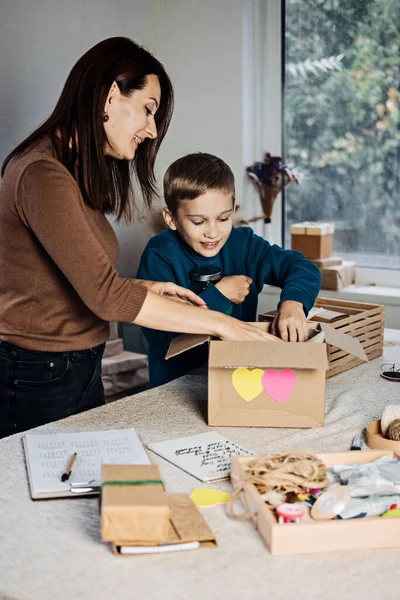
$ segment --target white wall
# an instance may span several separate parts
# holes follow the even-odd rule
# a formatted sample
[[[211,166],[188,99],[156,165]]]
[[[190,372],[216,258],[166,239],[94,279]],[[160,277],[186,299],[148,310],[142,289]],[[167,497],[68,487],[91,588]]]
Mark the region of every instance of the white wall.
[[[0,161],[20,141],[42,122],[53,108],[72,65],[88,48],[104,38],[116,35],[127,36],[144,45],[156,55],[170,74],[176,94],[176,107],[172,123],[159,155],[157,172],[161,176],[170,162],[188,152],[207,151],[218,155],[228,162],[235,174],[239,201],[243,194],[242,57],[242,0],[0,0]],[[143,220],[128,228],[121,225],[116,228],[121,245],[120,272],[125,276],[135,276],[139,255],[151,233]]]

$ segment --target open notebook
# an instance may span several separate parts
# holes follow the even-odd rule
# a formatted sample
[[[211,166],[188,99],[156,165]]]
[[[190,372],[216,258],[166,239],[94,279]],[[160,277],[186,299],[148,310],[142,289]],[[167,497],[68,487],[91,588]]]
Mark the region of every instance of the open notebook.
[[[90,493],[98,493],[98,487],[100,483],[102,464],[150,464],[149,459],[134,429],[121,429],[117,430],[51,434],[26,434],[23,439],[30,489],[32,499],[51,498],[81,495],[71,492],[71,487],[82,483],[82,494],[87,495],[85,485],[97,487],[97,492],[93,489]],[[61,478],[73,453],[77,452],[77,458],[72,470],[70,478],[62,483]]]
[[[216,481],[228,478],[230,474],[230,465],[232,456],[250,456],[252,453],[216,432],[206,432],[206,433],[154,443],[148,444],[149,449],[182,469],[203,482],[209,482]]]

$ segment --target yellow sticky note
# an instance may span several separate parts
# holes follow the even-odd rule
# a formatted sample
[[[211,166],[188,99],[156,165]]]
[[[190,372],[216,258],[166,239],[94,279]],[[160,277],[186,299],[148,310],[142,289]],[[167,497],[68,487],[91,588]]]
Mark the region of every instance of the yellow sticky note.
[[[254,399],[263,391],[262,378],[264,371],[258,368],[251,370],[241,367],[234,370],[232,374],[232,382],[234,387],[238,393],[244,400],[248,402]]]
[[[213,506],[219,504],[224,504],[228,502],[231,496],[229,493],[218,490],[211,489],[205,488],[196,488],[191,492],[190,497],[195,505],[202,507]]]

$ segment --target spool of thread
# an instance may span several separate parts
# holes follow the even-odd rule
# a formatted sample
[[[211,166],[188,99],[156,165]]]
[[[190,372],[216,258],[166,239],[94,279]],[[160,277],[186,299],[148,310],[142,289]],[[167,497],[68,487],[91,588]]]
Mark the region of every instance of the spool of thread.
[[[381,431],[384,436],[387,437],[388,429],[391,423],[400,418],[400,405],[388,405],[385,409],[382,416],[381,421]]]
[[[400,419],[396,419],[392,422],[391,422],[389,426],[387,431],[387,435],[388,439],[395,441],[400,441]]]

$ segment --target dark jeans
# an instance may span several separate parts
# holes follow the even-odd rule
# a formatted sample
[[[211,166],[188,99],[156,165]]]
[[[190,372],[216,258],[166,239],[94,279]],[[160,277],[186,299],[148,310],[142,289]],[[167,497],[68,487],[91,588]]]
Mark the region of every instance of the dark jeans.
[[[105,344],[87,350],[66,352],[43,352],[27,350],[0,340],[0,438],[103,405],[105,403],[103,386],[101,376],[101,361]]]

